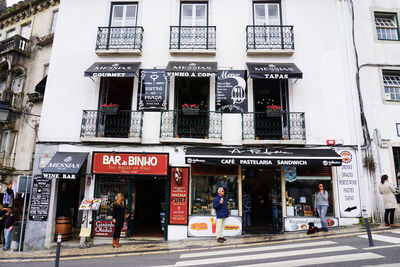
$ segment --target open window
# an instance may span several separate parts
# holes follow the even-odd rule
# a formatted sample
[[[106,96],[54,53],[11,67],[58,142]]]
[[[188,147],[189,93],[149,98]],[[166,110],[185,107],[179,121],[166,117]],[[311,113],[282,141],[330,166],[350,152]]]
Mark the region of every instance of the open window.
[[[110,137],[116,137],[125,138],[129,137],[132,111],[131,112],[132,105],[133,85],[134,77],[103,77],[101,83],[100,106],[98,132],[99,136]]]

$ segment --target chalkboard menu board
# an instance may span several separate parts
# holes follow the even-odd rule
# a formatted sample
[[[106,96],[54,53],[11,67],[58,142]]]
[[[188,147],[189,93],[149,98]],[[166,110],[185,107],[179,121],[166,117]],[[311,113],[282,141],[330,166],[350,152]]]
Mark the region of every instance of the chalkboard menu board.
[[[29,215],[29,219],[35,221],[46,221],[48,217],[48,213],[50,201],[51,185],[52,180],[39,176],[34,178],[31,199]]]
[[[220,70],[217,77],[216,100],[216,110],[221,112],[232,113],[238,113],[247,112],[248,108],[248,103],[246,83],[246,70]]]
[[[169,85],[168,78],[166,75],[165,70],[141,70],[141,83],[139,91],[139,97],[138,110],[153,110],[155,111],[160,110],[168,110],[168,97]]]

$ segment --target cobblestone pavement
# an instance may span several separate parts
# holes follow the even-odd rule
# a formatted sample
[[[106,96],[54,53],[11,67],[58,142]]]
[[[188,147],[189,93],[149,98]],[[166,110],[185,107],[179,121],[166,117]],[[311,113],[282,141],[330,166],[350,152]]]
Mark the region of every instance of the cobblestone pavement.
[[[308,236],[305,231],[293,233],[288,232],[281,234],[267,235],[263,234],[255,235],[245,235],[238,237],[229,238],[222,244],[217,243],[214,238],[189,238],[178,241],[166,241],[158,239],[121,239],[120,243],[123,245],[119,248],[111,248],[111,239],[95,239],[93,246],[89,248],[80,249],[78,241],[62,243],[61,258],[88,257],[105,257],[147,254],[151,253],[189,251],[194,251],[199,249],[221,247],[221,248],[236,247],[257,244],[283,242],[290,242],[294,240],[321,239],[329,239],[339,237],[357,235],[361,233],[365,233],[365,227],[357,225],[356,226],[346,227],[331,228],[329,232],[319,232]],[[0,262],[6,259],[21,260],[25,260],[42,258],[45,259],[54,258],[56,251],[56,243],[54,243],[51,249],[46,249],[38,251],[25,251],[21,252],[9,251],[3,251],[0,254]],[[389,230],[392,228],[376,225],[372,227],[372,232],[379,232]]]

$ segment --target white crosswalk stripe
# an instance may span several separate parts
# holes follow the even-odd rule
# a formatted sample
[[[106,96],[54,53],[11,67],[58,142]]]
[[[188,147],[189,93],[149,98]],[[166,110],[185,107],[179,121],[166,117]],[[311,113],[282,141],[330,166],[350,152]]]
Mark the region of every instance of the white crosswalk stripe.
[[[372,234],[372,239],[374,240],[386,242],[396,244],[400,244],[400,238],[396,237],[389,236],[377,234]],[[366,235],[362,235],[358,237],[364,238],[368,238],[368,236]]]
[[[319,241],[321,242],[303,243],[298,243],[283,245],[270,246],[254,247],[240,249],[236,249],[234,250],[235,254],[244,253],[251,253],[265,251],[269,251],[289,249],[300,248],[304,248],[305,246],[309,247],[313,247],[326,246],[337,244],[335,242],[331,241]],[[224,250],[220,250],[214,251],[216,250],[213,251],[203,252],[183,254],[179,257],[182,258],[190,258],[199,257],[212,256],[225,255],[230,251]]]
[[[295,250],[286,250],[278,252],[255,254],[249,254],[238,256],[213,257],[202,259],[179,261],[173,266],[193,266],[215,264],[224,264],[243,261],[249,261],[271,259],[283,257],[298,256],[317,254],[323,253],[342,252],[347,252],[356,250],[358,249],[350,246],[327,246],[315,248],[308,248],[306,243],[301,243],[307,249]],[[236,253],[234,249],[226,251],[225,255]],[[374,253],[363,253],[369,255]]]
[[[364,260],[369,260],[383,258],[385,257],[374,253],[366,252],[368,253],[362,253],[343,255],[328,256],[311,258],[292,260],[276,262],[269,263],[253,264],[239,265],[235,267],[247,266],[248,267],[275,267],[273,266],[279,267],[283,266],[288,267],[300,266],[309,265],[313,265],[318,264],[318,265],[330,263],[337,263],[357,261]]]

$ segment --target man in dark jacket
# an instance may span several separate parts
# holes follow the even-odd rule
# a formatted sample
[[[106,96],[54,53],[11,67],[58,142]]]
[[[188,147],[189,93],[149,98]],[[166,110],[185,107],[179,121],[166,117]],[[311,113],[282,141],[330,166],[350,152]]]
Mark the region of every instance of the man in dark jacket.
[[[3,244],[4,242],[4,226],[5,216],[7,212],[7,210],[8,209],[4,208],[3,204],[0,203],[0,243]]]
[[[217,242],[222,243],[226,240],[223,236],[223,232],[225,225],[226,218],[230,217],[229,216],[229,212],[226,199],[224,196],[224,188],[220,187],[219,189],[218,187],[218,194],[214,199],[213,203],[213,207],[216,211],[217,218],[216,227]]]
[[[11,207],[10,206],[7,210],[7,213],[5,217],[4,226],[5,245],[6,246],[2,249],[4,250],[8,250],[10,247],[11,232],[12,232],[14,224],[16,220],[16,219]]]

